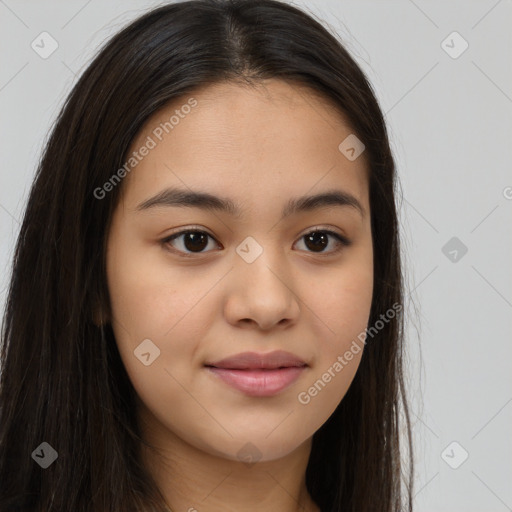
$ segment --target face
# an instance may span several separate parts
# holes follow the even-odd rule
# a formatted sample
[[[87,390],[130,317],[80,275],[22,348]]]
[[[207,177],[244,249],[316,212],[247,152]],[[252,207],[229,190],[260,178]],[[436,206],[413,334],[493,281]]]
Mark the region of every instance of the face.
[[[227,83],[206,87],[169,105],[153,116],[132,143],[129,153],[138,152],[121,184],[123,192],[114,214],[108,235],[107,272],[113,328],[121,358],[137,393],[138,415],[145,431],[163,444],[177,438],[197,449],[227,459],[256,458],[269,461],[287,455],[307,441],[331,415],[348,390],[362,356],[362,343],[357,340],[368,324],[373,288],[373,260],[367,166],[364,153],[356,159],[346,157],[338,145],[353,133],[347,121],[333,107],[307,89],[281,81],[268,80],[254,88]],[[188,193],[206,193],[229,202],[225,209],[220,200],[183,201]],[[257,355],[254,359],[240,357],[223,364],[219,361],[249,352]],[[300,202],[299,198],[324,194],[333,193],[317,201]],[[167,188],[184,191],[182,195],[162,194]],[[285,351],[290,355],[280,359],[273,351]]]

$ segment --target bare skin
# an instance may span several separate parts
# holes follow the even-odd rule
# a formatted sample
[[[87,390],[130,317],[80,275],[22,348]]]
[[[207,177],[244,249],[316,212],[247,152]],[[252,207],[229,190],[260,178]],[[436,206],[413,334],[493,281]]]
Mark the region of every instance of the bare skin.
[[[137,394],[137,412],[143,437],[157,451],[142,449],[143,459],[172,511],[195,512],[320,512],[306,489],[305,476],[313,434],[323,425],[346,394],[358,367],[363,350],[353,354],[339,372],[332,368],[367,326],[373,289],[373,258],[367,165],[363,155],[351,162],[337,147],[353,131],[344,118],[328,103],[305,88],[270,79],[255,89],[231,83],[216,84],[176,100],[153,116],[132,143],[131,151],[137,151],[151,135],[157,143],[122,181],[122,197],[115,211],[108,238],[107,273],[112,315],[111,320],[120,354]],[[220,379],[204,365],[246,351],[265,353],[283,349],[301,358],[307,365],[293,383],[273,396],[251,396]],[[138,205],[170,186],[230,198],[240,209],[240,215],[195,207],[159,206],[138,210]],[[362,210],[348,204],[324,206],[280,218],[289,199],[322,193],[335,189],[354,196]],[[160,142],[151,132],[192,96],[198,102]],[[133,352],[147,338],[161,353],[147,366]],[[199,251],[186,234],[164,243],[166,237],[192,229],[203,231],[205,244]],[[250,263],[236,249],[241,247],[253,255],[258,246],[263,251]],[[325,247],[305,236],[311,232],[324,234]],[[346,237],[351,243],[345,247],[327,230]],[[320,390],[308,392],[318,379],[324,379]]]

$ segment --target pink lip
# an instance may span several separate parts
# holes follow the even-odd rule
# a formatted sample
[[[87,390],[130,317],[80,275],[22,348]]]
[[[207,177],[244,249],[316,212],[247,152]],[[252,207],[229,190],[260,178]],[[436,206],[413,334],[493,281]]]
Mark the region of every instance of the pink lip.
[[[224,382],[250,396],[271,396],[280,392],[292,384],[308,366],[302,359],[291,353],[279,350],[268,353],[245,352],[211,363],[205,363],[206,368],[222,379]]]
[[[307,366],[293,366],[276,369],[263,369],[241,370],[212,367],[208,367],[208,370],[215,374],[228,384],[237,389],[250,396],[266,397],[274,395],[282,391],[293,383],[300,375]]]
[[[276,369],[282,367],[302,366],[306,365],[305,361],[289,352],[279,350],[268,353],[264,353],[248,352],[240,353],[218,361],[205,363],[205,366],[211,366],[219,368],[232,369]]]

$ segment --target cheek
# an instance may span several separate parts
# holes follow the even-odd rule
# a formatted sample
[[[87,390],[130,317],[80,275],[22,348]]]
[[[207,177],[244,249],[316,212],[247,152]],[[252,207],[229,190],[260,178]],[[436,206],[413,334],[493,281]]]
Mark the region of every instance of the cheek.
[[[208,279],[191,279],[187,272],[166,264],[165,255],[151,248],[150,250],[135,240],[131,244],[129,236],[120,234],[119,239],[127,241],[125,243],[114,240],[107,256],[107,271],[109,292],[114,323],[118,322],[118,329],[125,327],[124,334],[128,331],[133,340],[148,338],[162,339],[168,335],[172,337],[173,330],[177,329],[181,320],[197,305],[208,286]]]
[[[373,261],[371,257],[371,252],[357,253],[338,268],[322,274],[316,282],[310,281],[304,289],[306,300],[313,314],[318,318],[326,336],[322,338],[323,344],[321,353],[332,355],[346,346],[366,328],[368,321],[371,307],[373,291]]]
[[[110,253],[108,265],[108,282],[113,320],[112,325],[121,359],[138,397],[138,402],[144,411],[148,410],[174,431],[186,436],[187,429],[180,430],[180,418],[185,417],[195,425],[205,425],[208,418],[204,411],[188,393],[192,362],[196,359],[196,352],[210,321],[208,315],[202,315],[205,291],[211,288],[217,280],[217,276],[206,276],[202,279],[191,279],[189,274],[154,262],[150,264],[134,251],[127,257],[120,257],[120,250]]]
[[[188,368],[193,360],[204,331],[208,329],[210,317],[197,315],[201,308],[200,302],[206,291],[215,284],[216,276],[205,277],[204,279],[190,279],[190,275],[164,264],[164,257],[150,261],[147,256],[148,252],[137,248],[136,244],[126,243],[123,249],[122,244],[112,244],[107,255],[107,271],[112,317],[112,326],[120,355],[128,374],[136,389],[143,392],[144,387],[160,394],[160,385],[169,392],[169,380],[173,380],[164,370],[170,368],[182,382]],[[144,360],[151,363],[146,366]],[[141,356],[150,352],[149,356]]]
[[[345,276],[344,272],[339,278],[330,280],[320,294],[320,290],[314,298],[318,305],[315,312],[325,323],[327,328],[335,339],[344,338],[348,335],[353,335],[355,330],[366,326],[370,311],[373,289],[373,280],[371,275],[365,276],[356,276],[352,274]]]
[[[340,268],[338,272],[331,272],[329,279],[317,280],[317,287],[310,285],[306,300],[314,315],[316,327],[316,360],[309,377],[297,395],[297,401],[303,409],[303,414],[312,418],[318,418],[318,428],[335,409],[346,393],[358,369],[364,348],[364,334],[367,327],[371,308],[373,289],[373,261],[370,253]]]

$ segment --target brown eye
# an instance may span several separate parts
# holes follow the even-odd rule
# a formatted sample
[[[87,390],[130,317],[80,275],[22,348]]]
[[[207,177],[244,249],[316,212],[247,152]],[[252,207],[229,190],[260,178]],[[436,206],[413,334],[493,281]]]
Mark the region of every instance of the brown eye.
[[[201,254],[208,245],[208,238],[214,239],[208,233],[198,230],[187,230],[172,235],[161,241],[165,245],[171,245],[177,250],[186,254],[196,253]],[[182,239],[177,248],[171,243],[180,238]]]
[[[304,236],[305,242],[307,247],[311,249],[315,252],[321,252],[327,247],[329,242],[328,237],[329,236],[322,232],[313,232]]]
[[[306,247],[312,252],[319,253],[334,253],[339,251],[342,247],[350,245],[350,241],[337,233],[327,230],[316,230],[308,233],[300,238],[304,239]],[[329,244],[329,238],[332,237],[336,239],[336,245],[334,249],[330,251],[323,251]]]

